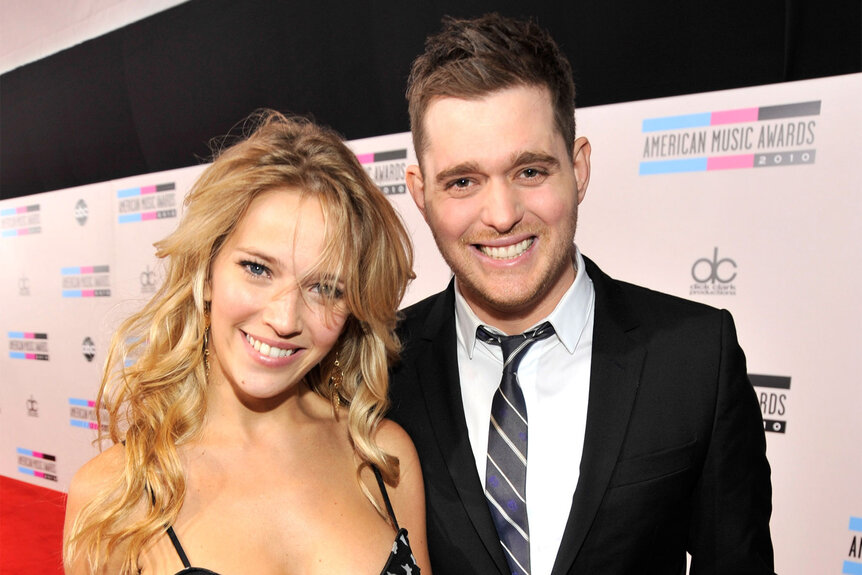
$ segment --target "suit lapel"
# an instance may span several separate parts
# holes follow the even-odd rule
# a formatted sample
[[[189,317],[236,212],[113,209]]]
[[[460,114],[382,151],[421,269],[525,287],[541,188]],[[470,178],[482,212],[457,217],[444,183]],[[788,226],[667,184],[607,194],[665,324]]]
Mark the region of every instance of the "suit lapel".
[[[454,283],[450,282],[448,287],[437,300],[427,317],[421,336],[425,343],[418,355],[417,364],[420,386],[430,418],[432,430],[445,460],[448,471],[472,524],[501,573],[508,573],[508,566],[489,510],[482,483],[479,479],[468,435],[459,380],[454,303]]]
[[[596,297],[590,384],[585,435],[579,478],[570,513],[552,575],[561,575],[569,572],[585,540],[610,481],[613,470],[621,449],[638,386],[638,379],[646,350],[630,336],[637,326],[632,319],[618,286],[594,264],[585,258],[587,272],[594,285]]]

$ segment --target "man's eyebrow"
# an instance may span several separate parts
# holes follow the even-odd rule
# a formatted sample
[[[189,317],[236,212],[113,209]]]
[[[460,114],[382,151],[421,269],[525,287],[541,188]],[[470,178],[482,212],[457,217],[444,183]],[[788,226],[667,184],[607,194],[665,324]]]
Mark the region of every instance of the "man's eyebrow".
[[[448,168],[436,174],[435,178],[436,184],[442,184],[453,177],[468,173],[479,171],[478,165],[472,161],[467,161]]]
[[[513,157],[511,164],[514,167],[530,164],[543,164],[552,167],[559,167],[560,163],[559,159],[552,155],[542,152],[537,152],[525,151]]]

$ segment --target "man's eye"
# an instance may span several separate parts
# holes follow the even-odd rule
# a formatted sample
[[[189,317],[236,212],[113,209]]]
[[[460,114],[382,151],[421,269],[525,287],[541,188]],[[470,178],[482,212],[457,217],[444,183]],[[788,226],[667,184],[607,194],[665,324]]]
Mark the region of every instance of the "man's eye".
[[[452,188],[465,188],[469,186],[471,182],[468,178],[459,178],[450,182],[447,187]]]
[[[538,169],[534,168],[525,168],[522,173],[526,178],[530,179],[539,177],[545,174],[544,172]]]

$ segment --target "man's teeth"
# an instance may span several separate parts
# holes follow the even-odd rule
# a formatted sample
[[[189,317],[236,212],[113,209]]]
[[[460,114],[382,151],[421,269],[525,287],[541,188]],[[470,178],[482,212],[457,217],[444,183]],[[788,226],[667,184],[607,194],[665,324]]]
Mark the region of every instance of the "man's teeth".
[[[269,357],[276,358],[285,357],[291,355],[295,352],[295,349],[283,349],[266,344],[254,339],[251,335],[246,334],[247,341],[254,347],[254,349],[264,355],[268,355]]]
[[[524,253],[533,243],[533,238],[528,238],[519,243],[503,247],[493,247],[480,245],[479,248],[486,256],[496,259],[509,259],[514,258]]]

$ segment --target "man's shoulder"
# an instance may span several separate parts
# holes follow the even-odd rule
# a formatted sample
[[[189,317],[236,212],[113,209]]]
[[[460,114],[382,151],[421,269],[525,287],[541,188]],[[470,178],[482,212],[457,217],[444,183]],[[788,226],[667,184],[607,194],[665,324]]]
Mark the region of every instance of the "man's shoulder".
[[[399,314],[398,330],[403,333],[406,330],[413,332],[418,327],[426,324],[430,318],[441,319],[445,314],[454,313],[454,293],[451,285],[447,289],[429,296],[400,310]]]
[[[429,296],[404,308],[400,311],[401,321],[407,321],[418,318],[422,318],[428,315],[433,308],[437,305],[440,300],[446,296],[448,289],[436,293]]]
[[[643,307],[650,308],[655,307],[672,309],[676,311],[697,314],[708,314],[715,313],[719,309],[708,304],[696,301],[641,285],[623,281],[615,280],[621,291],[638,309]]]
[[[592,262],[589,262],[587,271],[594,285],[597,301],[597,308],[626,312],[643,319],[675,318],[703,316],[708,317],[717,315],[721,312],[720,308],[641,285],[613,278],[606,274]]]

